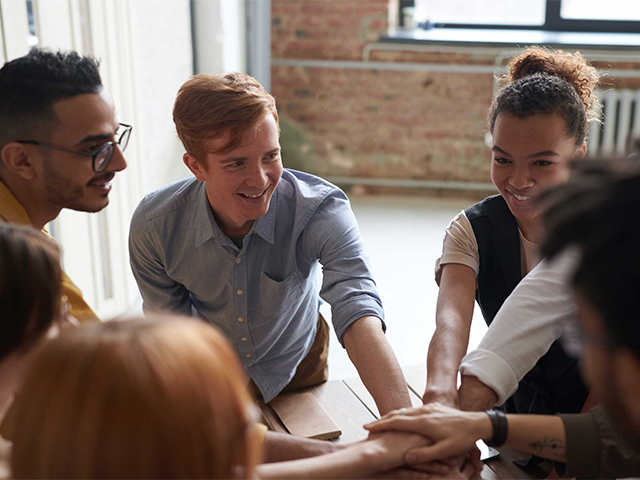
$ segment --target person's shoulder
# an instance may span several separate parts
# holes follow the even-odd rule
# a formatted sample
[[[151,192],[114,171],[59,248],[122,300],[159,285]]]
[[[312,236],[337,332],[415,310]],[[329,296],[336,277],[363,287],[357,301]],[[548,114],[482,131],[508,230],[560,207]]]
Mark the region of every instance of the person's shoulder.
[[[183,214],[185,209],[191,208],[201,194],[204,184],[192,176],[190,176],[174,182],[148,194],[144,197],[134,212],[132,224],[135,222],[148,222],[160,217],[173,216],[179,216]]]
[[[317,176],[307,173],[290,169],[284,169],[278,188],[278,193],[285,198],[294,201],[298,208],[316,209],[327,197],[336,196],[347,198],[339,187]]]
[[[470,222],[477,218],[489,216],[493,210],[500,209],[504,207],[508,208],[504,199],[499,193],[488,197],[464,210],[465,215]]]

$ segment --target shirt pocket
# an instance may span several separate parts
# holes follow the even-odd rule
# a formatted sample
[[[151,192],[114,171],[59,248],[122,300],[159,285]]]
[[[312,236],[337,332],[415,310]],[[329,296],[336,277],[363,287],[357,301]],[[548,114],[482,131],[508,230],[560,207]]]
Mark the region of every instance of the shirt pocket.
[[[263,271],[260,272],[260,299],[259,303],[260,313],[258,317],[260,323],[275,320],[285,323],[289,323],[293,315],[298,309],[302,298],[303,288],[297,272],[290,273],[283,281],[276,281]]]

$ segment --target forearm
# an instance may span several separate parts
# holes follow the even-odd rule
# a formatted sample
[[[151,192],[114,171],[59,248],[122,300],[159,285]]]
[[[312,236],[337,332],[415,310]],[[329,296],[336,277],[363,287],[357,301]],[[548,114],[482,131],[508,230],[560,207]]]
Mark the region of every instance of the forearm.
[[[362,443],[354,445],[346,449],[325,455],[321,457],[316,457],[283,462],[259,465],[257,471],[259,479],[324,479],[361,478],[376,472],[370,468],[370,457]]]
[[[566,434],[563,422],[559,416],[551,415],[507,415],[509,431],[506,444],[512,448],[558,462],[566,462]]]
[[[531,454],[555,461],[566,462],[566,435],[563,422],[559,416],[551,415],[507,414],[508,432],[505,445],[522,452]],[[490,441],[494,432],[488,415],[480,412],[465,413],[470,421],[468,428],[469,432],[473,432],[474,438]]]
[[[462,375],[461,384],[459,391],[459,405],[461,410],[468,411],[483,411],[493,408],[496,404],[498,397],[492,389],[483,383],[477,377]]]
[[[407,386],[402,371],[392,350],[385,337],[381,327],[381,321],[377,317],[367,316],[359,319],[350,326],[344,334],[343,341],[349,356],[357,370],[364,384],[373,397],[382,416],[392,410],[405,407],[412,407]]]
[[[263,445],[263,453],[264,463],[280,462],[318,456],[334,452],[342,448],[336,444],[328,441],[314,440],[282,433],[270,432],[266,433]]]
[[[427,361],[427,387],[422,399],[426,403],[437,401],[453,407],[458,407],[457,388],[457,376],[460,362],[467,350],[475,298],[476,277],[474,270],[466,265],[456,264],[447,264],[442,267],[442,273],[436,309],[436,330],[429,346]]]
[[[453,324],[445,326],[438,326],[429,345],[427,360],[427,386],[423,398],[423,402],[436,401],[457,407],[457,376],[459,364],[467,349],[469,336],[469,329],[460,324]],[[449,401],[441,401],[449,397]]]

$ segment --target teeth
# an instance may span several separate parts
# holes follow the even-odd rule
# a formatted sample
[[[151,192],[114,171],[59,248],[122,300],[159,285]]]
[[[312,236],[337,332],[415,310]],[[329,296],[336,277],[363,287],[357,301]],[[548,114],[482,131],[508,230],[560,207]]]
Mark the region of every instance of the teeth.
[[[254,199],[257,198],[261,197],[264,193],[265,192],[261,192],[261,193],[255,195],[243,194],[242,195],[246,197]]]
[[[518,195],[512,192],[510,192],[517,200],[522,201],[527,201],[531,199],[533,197],[529,196],[524,196]]]

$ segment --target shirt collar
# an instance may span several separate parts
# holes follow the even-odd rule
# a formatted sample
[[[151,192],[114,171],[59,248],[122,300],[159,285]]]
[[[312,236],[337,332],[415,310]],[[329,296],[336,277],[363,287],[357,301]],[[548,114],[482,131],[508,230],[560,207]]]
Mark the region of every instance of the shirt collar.
[[[195,246],[197,247],[212,238],[219,242],[226,237],[216,222],[204,188],[203,182],[200,197],[197,203],[195,223]],[[270,201],[269,209],[266,214],[255,221],[248,235],[256,233],[271,245],[275,243],[275,225],[277,201],[277,187]]]
[[[14,195],[4,183],[0,180],[0,220],[3,220],[7,222],[22,225],[31,225],[32,223],[27,212]]]

